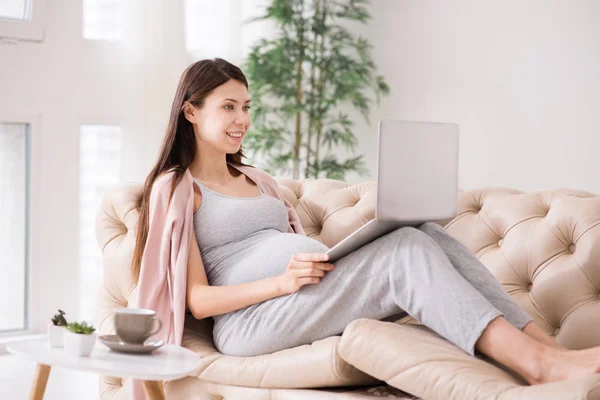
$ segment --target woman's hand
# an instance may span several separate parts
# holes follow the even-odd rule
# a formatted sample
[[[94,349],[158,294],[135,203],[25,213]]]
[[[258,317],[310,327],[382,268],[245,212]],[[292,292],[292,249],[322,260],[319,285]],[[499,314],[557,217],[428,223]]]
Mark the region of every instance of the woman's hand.
[[[301,253],[292,255],[291,259],[284,274],[278,276],[278,284],[280,291],[283,295],[294,293],[298,291],[303,286],[309,284],[318,284],[326,272],[334,269],[334,264],[326,263],[329,259],[328,254],[314,253]]]

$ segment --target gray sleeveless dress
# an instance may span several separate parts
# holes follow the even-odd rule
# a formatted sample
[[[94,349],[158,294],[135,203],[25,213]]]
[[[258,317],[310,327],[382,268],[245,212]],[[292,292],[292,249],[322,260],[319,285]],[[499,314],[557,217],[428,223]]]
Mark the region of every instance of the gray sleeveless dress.
[[[335,262],[335,269],[327,273],[318,284],[304,286],[296,293],[271,299],[227,314],[214,316],[213,338],[217,349],[225,354],[240,356],[255,356],[310,343],[342,332],[351,321],[360,318],[384,319],[409,314],[469,353],[474,354],[475,342],[490,321],[502,314],[514,325],[521,328],[532,319],[516,305],[490,272],[459,243],[434,224],[425,224],[419,229],[403,228],[381,237]],[[241,284],[284,274],[292,255],[296,253],[324,253],[329,248],[320,242],[300,234],[287,233],[288,219],[286,207],[281,201],[261,192],[260,196],[249,198],[230,197],[216,192],[195,180],[202,193],[202,205],[194,215],[194,229],[209,284],[219,286]]]

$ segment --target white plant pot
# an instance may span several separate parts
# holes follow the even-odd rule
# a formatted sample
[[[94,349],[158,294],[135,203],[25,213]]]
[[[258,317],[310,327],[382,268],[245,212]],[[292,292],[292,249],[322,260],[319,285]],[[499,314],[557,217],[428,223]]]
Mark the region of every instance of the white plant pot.
[[[66,330],[63,335],[63,341],[65,352],[73,356],[82,357],[86,357],[90,355],[94,347],[96,340],[96,333],[88,334],[79,334]]]
[[[49,322],[47,331],[49,342],[51,347],[63,347],[63,333],[66,332],[66,327],[62,326],[56,326],[51,322]]]

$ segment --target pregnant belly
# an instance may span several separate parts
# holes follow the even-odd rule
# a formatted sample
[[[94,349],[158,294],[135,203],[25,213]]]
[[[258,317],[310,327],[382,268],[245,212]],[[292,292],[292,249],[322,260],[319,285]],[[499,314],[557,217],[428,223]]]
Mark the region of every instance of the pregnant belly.
[[[280,275],[284,273],[293,254],[300,253],[325,253],[329,248],[318,241],[299,234],[289,233],[283,233],[276,231],[250,237],[243,241],[218,249],[218,254],[207,255],[209,259],[215,259],[214,263],[208,262],[207,274],[211,285],[231,285],[245,283]]]

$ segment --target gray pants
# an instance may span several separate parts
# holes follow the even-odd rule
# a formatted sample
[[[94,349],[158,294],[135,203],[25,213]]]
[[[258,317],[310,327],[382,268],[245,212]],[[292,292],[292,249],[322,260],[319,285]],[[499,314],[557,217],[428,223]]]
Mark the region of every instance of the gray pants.
[[[297,293],[272,299],[229,314],[214,330],[215,344],[222,353],[239,356],[255,356],[310,343],[342,332],[349,323],[358,318],[384,319],[404,313],[409,315],[473,356],[475,344],[484,330],[492,320],[502,315],[514,326],[521,330],[531,320],[530,316],[517,305],[495,278],[475,256],[437,224],[427,223],[417,228],[402,228],[381,237],[335,262],[335,269],[327,273],[319,284],[303,286]]]

